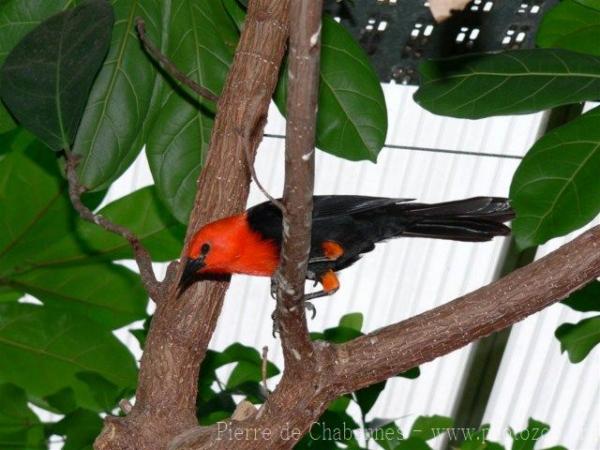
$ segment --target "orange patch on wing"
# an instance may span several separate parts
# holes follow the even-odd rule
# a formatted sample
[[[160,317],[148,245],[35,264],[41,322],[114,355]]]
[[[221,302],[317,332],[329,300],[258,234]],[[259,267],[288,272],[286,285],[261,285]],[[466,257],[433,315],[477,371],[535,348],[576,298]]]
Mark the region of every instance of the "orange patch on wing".
[[[324,241],[321,245],[323,251],[325,256],[326,257],[331,260],[336,260],[344,254],[344,250],[342,246],[336,242],[332,241]]]
[[[339,280],[337,276],[333,270],[329,270],[321,276],[320,281],[323,287],[323,291],[328,294],[331,294],[338,290],[340,286]]]

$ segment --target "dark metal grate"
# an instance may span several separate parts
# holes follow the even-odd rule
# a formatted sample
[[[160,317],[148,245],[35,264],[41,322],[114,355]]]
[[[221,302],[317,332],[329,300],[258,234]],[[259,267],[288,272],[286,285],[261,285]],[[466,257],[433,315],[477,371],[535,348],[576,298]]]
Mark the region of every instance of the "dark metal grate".
[[[534,48],[535,32],[544,13],[558,2],[558,0],[474,0],[461,12],[441,24],[436,24],[430,12],[427,1],[419,0],[356,0],[352,3],[347,0],[326,0],[326,11],[345,26],[361,44],[368,54],[382,82],[393,81],[404,84],[418,84],[417,68],[420,60],[427,58],[440,58],[472,52],[495,51],[510,48]]]

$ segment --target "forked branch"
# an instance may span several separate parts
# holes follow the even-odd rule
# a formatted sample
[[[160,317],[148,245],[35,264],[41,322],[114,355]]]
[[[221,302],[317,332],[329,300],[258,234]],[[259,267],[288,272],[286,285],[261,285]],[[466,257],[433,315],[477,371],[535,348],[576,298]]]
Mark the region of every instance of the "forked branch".
[[[314,149],[319,80],[320,40],[322,5],[321,0],[295,0],[290,7],[290,33],[288,83],[285,171],[283,229],[283,241],[280,266],[274,280],[277,287],[277,317],[287,371],[297,372],[308,369],[314,362],[313,345],[309,337],[304,308],[304,287],[311,244],[311,231],[314,181]]]
[[[93,212],[82,202],[81,195],[86,192],[86,188],[81,184],[76,170],[80,157],[70,152],[66,152],[66,170],[69,189],[69,197],[74,208],[83,219],[87,221],[95,224],[112,233],[119,235],[128,241],[132,249],[134,258],[138,266],[142,282],[149,296],[156,302],[160,302],[162,298],[161,284],[157,279],[153,269],[151,256],[139,239],[132,231],[125,227],[114,223],[101,215]]]

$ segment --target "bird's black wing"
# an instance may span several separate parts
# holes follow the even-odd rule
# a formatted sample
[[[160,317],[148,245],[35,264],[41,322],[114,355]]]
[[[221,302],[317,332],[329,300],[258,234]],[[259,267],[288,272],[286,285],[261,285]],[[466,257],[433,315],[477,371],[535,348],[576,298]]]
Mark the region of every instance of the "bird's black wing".
[[[313,219],[320,219],[326,217],[341,215],[350,215],[390,205],[415,200],[404,198],[392,198],[348,195],[327,195],[323,196],[314,196]]]
[[[338,227],[353,215],[395,204],[411,201],[412,199],[346,195],[325,195],[323,196],[314,196],[313,218],[325,232]],[[282,214],[278,207],[268,201],[249,208],[247,212],[247,218],[251,228],[259,232],[266,238],[281,242],[282,228]],[[341,227],[340,230],[347,228]]]

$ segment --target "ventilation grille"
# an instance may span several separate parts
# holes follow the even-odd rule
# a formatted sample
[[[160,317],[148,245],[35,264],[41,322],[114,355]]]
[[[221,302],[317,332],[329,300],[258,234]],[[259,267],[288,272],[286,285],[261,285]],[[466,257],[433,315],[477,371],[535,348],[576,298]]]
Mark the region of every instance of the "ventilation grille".
[[[420,60],[427,58],[438,58],[475,52],[534,47],[535,32],[544,13],[558,2],[558,0],[522,0],[518,1],[496,0],[474,0],[462,11],[441,24],[435,22],[429,10],[429,3],[425,1],[391,0],[340,1],[326,0],[326,11],[347,28],[362,45],[383,82],[393,81],[402,84],[418,84],[417,68]]]

